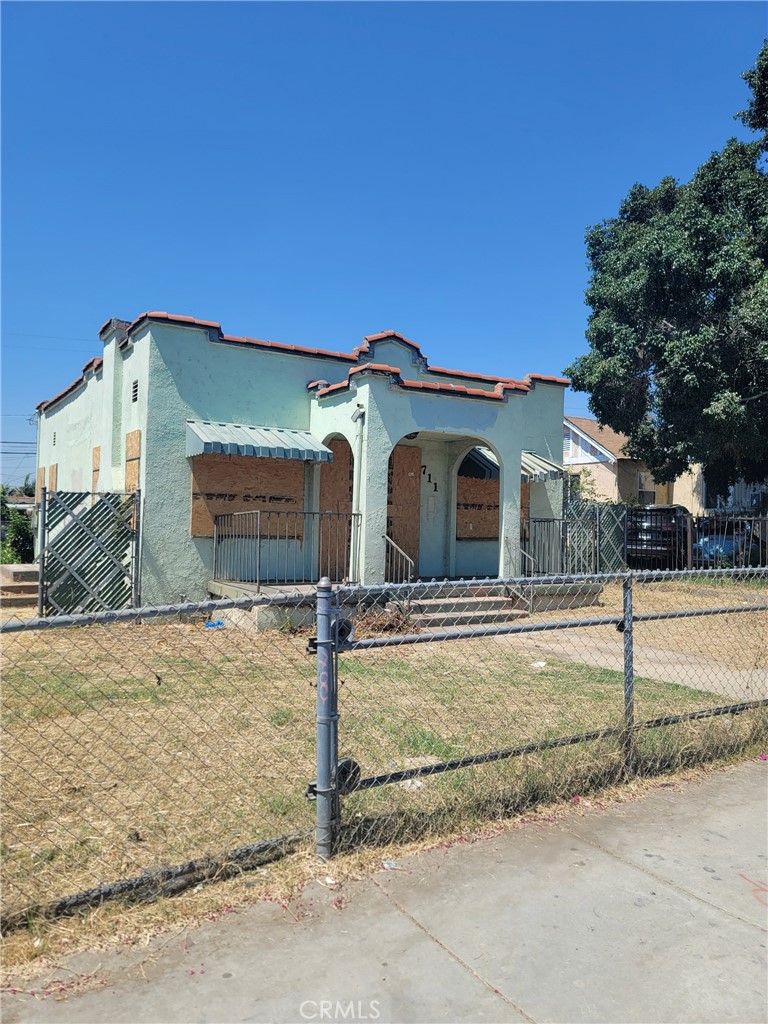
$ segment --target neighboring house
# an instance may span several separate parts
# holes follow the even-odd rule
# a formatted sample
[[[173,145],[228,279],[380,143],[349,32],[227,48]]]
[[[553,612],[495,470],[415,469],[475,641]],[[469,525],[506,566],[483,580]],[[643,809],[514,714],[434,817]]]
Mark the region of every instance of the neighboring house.
[[[629,457],[624,450],[628,440],[626,436],[607,427],[601,427],[595,419],[569,416],[564,418],[563,429],[563,464],[571,472],[581,475],[594,486],[597,497],[617,503],[663,504],[669,501],[669,485],[656,483],[644,463]]]
[[[100,330],[104,356],[87,362],[79,379],[39,407],[37,488],[78,492],[142,491],[142,598],[148,604],[204,596],[214,575],[214,537],[217,517],[258,509],[272,523],[293,522],[291,539],[270,525],[256,543],[266,557],[242,570],[240,578],[268,580],[266,554],[289,544],[307,556],[296,578],[314,578],[308,515],[325,514],[357,525],[346,540],[345,577],[365,583],[388,582],[388,558],[396,548],[406,553],[420,577],[520,574],[520,507],[524,501],[532,515],[555,518],[562,514],[562,468],[560,464],[564,379],[533,374],[520,381],[430,366],[418,345],[392,330],[369,336],[351,354],[225,335],[218,323],[151,311],[130,322],[111,319]],[[496,467],[482,479],[467,456],[479,447],[486,450],[485,464]]]
[[[598,497],[613,502],[647,505],[652,504],[680,504],[695,516],[717,507],[747,510],[759,507],[761,497],[768,489],[765,485],[747,485],[742,480],[732,487],[727,500],[708,501],[705,482],[701,468],[696,466],[670,483],[666,484],[656,483],[644,462],[629,457],[624,450],[629,438],[607,427],[603,427],[593,418],[568,416],[563,421],[563,464],[571,473],[580,474],[587,470]]]

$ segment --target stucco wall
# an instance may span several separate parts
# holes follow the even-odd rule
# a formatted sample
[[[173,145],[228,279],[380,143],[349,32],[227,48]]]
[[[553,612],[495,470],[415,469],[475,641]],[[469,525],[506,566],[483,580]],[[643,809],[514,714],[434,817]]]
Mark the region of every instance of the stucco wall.
[[[542,414],[542,407],[558,419],[554,424],[539,423],[550,437],[556,436],[562,417],[562,402],[529,403],[532,396],[510,396],[506,402],[477,400],[450,394],[410,393],[390,386],[387,377],[356,375],[356,389],[312,401],[312,431],[319,439],[339,433],[347,437],[356,452],[356,429],[349,415],[358,404],[366,412],[361,421],[363,438],[358,506],[363,515],[361,562],[363,580],[380,580],[384,564],[384,534],[386,530],[386,472],[389,454],[396,443],[407,434],[416,433],[426,471],[422,477],[422,489],[419,573],[426,576],[455,574],[455,477],[461,459],[475,443],[489,446],[496,452],[501,464],[502,544],[500,561],[509,575],[519,569],[519,543],[520,459],[524,417],[528,439],[536,435],[534,423]]]
[[[212,539],[190,537],[191,471],[186,455],[186,419],[197,419],[310,429],[310,401],[306,386],[313,379],[327,379],[333,365],[326,360],[292,355],[276,350],[264,350],[210,343],[206,330],[152,324],[149,369],[151,387],[148,408],[145,472],[150,485],[145,488],[143,588],[144,599],[150,603],[205,596],[213,565]]]
[[[92,478],[92,449],[101,443],[103,432],[102,401],[105,388],[102,373],[92,375],[78,388],[40,416],[38,426],[37,466],[46,468],[46,485],[48,480],[47,471],[53,464],[58,466],[57,489],[72,491],[90,491]]]
[[[670,485],[670,495],[669,499],[671,503],[683,505],[690,513],[695,515],[703,513],[705,509],[704,498],[704,481],[700,466],[695,468],[679,477]]]
[[[600,463],[594,462],[587,465],[568,466],[573,473],[582,473],[582,485],[588,487],[593,484],[597,499],[615,502],[619,500],[619,493],[617,483],[617,463]]]

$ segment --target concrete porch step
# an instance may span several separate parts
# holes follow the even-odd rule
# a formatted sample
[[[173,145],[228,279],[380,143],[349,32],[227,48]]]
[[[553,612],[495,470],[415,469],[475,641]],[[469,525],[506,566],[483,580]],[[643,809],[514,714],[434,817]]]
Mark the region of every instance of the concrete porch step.
[[[36,583],[32,582],[8,583],[4,581],[0,581],[0,596],[4,597],[9,596],[32,596],[36,598],[38,591],[38,587]]]
[[[0,592],[0,604],[4,607],[34,607],[37,603],[37,590],[31,593],[20,593],[8,592],[7,588],[3,588]]]
[[[430,582],[428,591],[424,590],[416,590],[413,596],[413,601],[419,601],[422,593],[427,600],[442,598],[448,598],[454,600],[461,598],[524,597],[522,589],[494,581],[463,580],[457,579],[433,582],[424,580],[420,582]]]
[[[458,594],[455,587],[452,593],[443,591],[443,596],[415,598],[408,604],[389,602],[387,608],[392,611],[407,608],[409,621],[414,627],[431,629],[455,626],[477,626],[511,621],[528,614],[528,607],[522,595],[502,596],[497,592],[489,594],[486,590],[479,594],[468,594],[464,588]]]
[[[410,602],[410,609],[413,614],[427,614],[465,612],[477,612],[481,611],[488,614],[508,611],[512,609],[526,610],[527,605],[522,595],[509,596],[511,597],[495,596],[488,597],[482,596],[466,596],[431,598],[421,599],[417,597]]]
[[[4,588],[7,584],[28,583],[37,585],[39,574],[37,565],[15,564],[0,565],[0,586]]]
[[[452,627],[476,627],[511,622],[517,619],[526,617],[528,613],[523,609],[509,609],[503,610],[490,611],[486,610],[465,610],[450,612],[420,613],[413,615],[409,621],[414,628],[429,629],[436,629]]]

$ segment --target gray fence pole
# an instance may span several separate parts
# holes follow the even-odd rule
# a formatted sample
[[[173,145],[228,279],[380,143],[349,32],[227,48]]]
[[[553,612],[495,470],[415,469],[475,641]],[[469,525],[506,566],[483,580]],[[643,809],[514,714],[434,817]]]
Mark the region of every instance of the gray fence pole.
[[[316,853],[321,860],[328,860],[332,855],[334,843],[334,790],[335,766],[333,756],[336,708],[336,690],[334,644],[332,620],[332,586],[328,577],[323,577],[319,582],[317,592],[317,668],[316,718],[317,730],[316,748],[317,768],[316,791]]]
[[[134,494],[134,527],[133,550],[132,605],[135,609],[141,606],[141,531],[142,526],[141,519],[141,490],[137,489]]]
[[[624,760],[625,770],[630,773],[634,772],[635,760],[634,708],[633,619],[633,574],[630,573],[623,581],[623,642],[624,664],[624,723],[625,727],[624,744]]]
[[[38,602],[37,613],[39,618],[43,617],[45,609],[45,555],[47,524],[47,490],[44,485],[41,489],[41,496],[38,529],[39,550],[38,555]]]

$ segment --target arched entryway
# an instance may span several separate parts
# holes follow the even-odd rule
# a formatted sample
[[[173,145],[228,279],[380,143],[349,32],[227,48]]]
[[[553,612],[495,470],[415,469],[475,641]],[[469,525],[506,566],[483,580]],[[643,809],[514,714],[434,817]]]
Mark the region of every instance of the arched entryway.
[[[491,449],[483,445],[477,445],[464,452],[457,461],[455,484],[455,523],[454,576],[466,578],[484,578],[498,576],[501,504],[500,506],[500,467],[498,458]]]
[[[395,583],[419,575],[421,525],[420,520],[422,461],[422,452],[416,438],[405,438],[395,446],[389,457],[387,479],[387,508],[386,531],[387,544],[385,573],[387,581]]]
[[[333,460],[322,465],[320,469],[318,508],[314,525],[318,563],[318,576],[327,576],[333,581],[339,582],[345,580],[355,581],[358,577],[356,569],[356,553],[359,541],[359,516],[355,515],[354,502],[354,455],[349,441],[339,434],[326,439],[324,443],[333,453]]]

